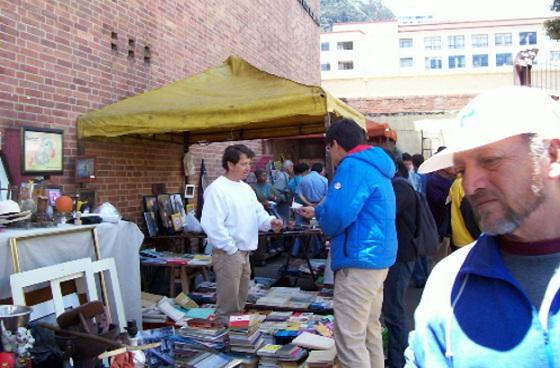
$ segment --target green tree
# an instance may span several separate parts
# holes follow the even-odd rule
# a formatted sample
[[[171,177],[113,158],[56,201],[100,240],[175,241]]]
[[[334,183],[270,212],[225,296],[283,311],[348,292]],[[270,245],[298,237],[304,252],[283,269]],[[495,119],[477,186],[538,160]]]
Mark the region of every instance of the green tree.
[[[322,31],[331,31],[334,23],[356,22],[367,21],[390,20],[394,19],[395,17],[391,10],[382,4],[380,0],[320,0],[321,15],[320,20]]]
[[[545,21],[544,26],[548,36],[552,39],[556,40],[560,40],[560,18],[558,17],[551,20]],[[551,5],[551,10],[558,12],[560,11],[560,0],[554,0],[552,6]]]

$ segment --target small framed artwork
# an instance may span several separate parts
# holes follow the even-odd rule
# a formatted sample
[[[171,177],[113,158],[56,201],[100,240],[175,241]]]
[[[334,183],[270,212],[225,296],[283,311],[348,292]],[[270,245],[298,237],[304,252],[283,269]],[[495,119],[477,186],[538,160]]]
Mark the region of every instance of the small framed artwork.
[[[177,194],[171,194],[170,196],[170,200],[172,208],[172,213],[176,213],[180,214],[181,218],[185,216],[185,213],[184,204],[180,194],[176,193]]]
[[[153,212],[144,212],[144,218],[146,226],[147,231],[149,236],[152,237],[157,235],[158,231],[156,216],[157,215]]]
[[[184,197],[185,199],[189,199],[194,198],[195,186],[196,185],[190,184],[186,184],[185,187]]]
[[[75,165],[75,182],[78,183],[91,182],[95,181],[96,176],[95,175],[95,157],[91,156],[76,156]]]
[[[171,218],[173,226],[173,230],[177,232],[179,232],[183,230],[183,218],[179,213],[175,213],[171,215]]]
[[[78,210],[83,213],[88,212],[92,213],[95,207],[95,203],[96,195],[95,190],[89,189],[78,189]]]
[[[165,229],[170,230],[172,229],[171,215],[173,212],[172,208],[169,194],[157,194],[157,200],[158,210],[160,217],[162,225]]]
[[[157,204],[157,200],[156,196],[145,196],[143,197],[144,203],[144,208],[146,212],[150,212],[157,213],[158,206]]]
[[[20,135],[21,137],[21,159],[20,157],[22,175],[28,176],[41,175],[47,176],[52,175],[61,175],[63,172],[63,131],[60,129],[50,129],[42,128],[22,127]]]
[[[55,187],[51,188],[46,188],[45,190],[45,194],[47,197],[49,206],[53,206],[54,208],[56,199],[62,195],[62,191],[60,187]]]

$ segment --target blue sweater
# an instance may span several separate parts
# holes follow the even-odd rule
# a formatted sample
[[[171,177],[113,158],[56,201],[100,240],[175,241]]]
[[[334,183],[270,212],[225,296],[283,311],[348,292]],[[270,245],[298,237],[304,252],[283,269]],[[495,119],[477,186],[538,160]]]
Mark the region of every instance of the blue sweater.
[[[460,249],[439,263],[431,274],[415,314],[415,331],[411,332],[406,355],[408,367],[560,367],[560,270],[553,276],[539,310],[533,306],[519,284],[507,269],[500,254],[497,238],[483,235],[473,244]]]
[[[315,214],[322,230],[325,234],[331,237],[331,246],[332,267],[333,271],[344,268],[381,269],[387,268],[394,264],[397,250],[397,241],[395,225],[395,197],[391,182],[395,169],[393,161],[379,147],[373,147],[365,150],[347,155],[338,166],[334,177],[329,186],[327,195],[324,201],[316,207]]]

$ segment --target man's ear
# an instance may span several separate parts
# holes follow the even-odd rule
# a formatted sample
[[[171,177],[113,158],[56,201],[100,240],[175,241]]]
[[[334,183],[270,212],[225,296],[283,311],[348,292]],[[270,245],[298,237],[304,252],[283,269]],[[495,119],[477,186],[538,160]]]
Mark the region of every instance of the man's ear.
[[[549,150],[550,165],[549,176],[550,178],[555,179],[560,178],[560,139],[554,139],[550,141],[548,150]]]

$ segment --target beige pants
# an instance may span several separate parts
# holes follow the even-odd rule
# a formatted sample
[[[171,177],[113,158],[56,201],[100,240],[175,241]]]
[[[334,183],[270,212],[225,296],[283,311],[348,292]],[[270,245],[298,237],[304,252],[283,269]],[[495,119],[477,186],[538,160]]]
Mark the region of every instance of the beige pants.
[[[214,247],[212,257],[213,267],[216,278],[217,293],[216,314],[216,321],[227,324],[229,320],[229,316],[234,313],[238,313],[242,311],[245,305],[248,294],[251,270],[250,266],[249,251],[238,251],[231,256],[219,249]]]
[[[381,308],[383,299],[383,286],[388,270],[384,269],[375,270],[371,269],[359,269],[350,268],[337,270],[335,278],[334,297],[333,301],[335,320],[334,332],[338,358],[342,367],[353,368],[384,368],[384,358],[382,342],[382,333],[380,321]]]

